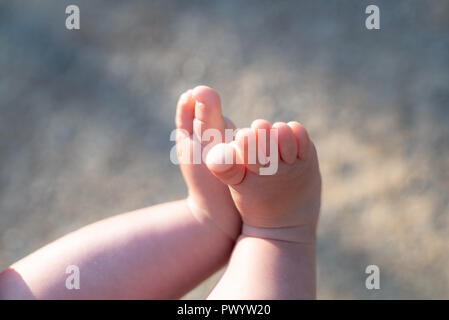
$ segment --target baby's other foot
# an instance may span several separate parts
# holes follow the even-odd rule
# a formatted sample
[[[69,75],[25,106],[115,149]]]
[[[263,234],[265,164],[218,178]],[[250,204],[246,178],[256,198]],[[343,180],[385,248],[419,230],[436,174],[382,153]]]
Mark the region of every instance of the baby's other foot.
[[[188,202],[193,214],[201,221],[211,221],[227,235],[234,239],[239,235],[241,227],[241,219],[231,197],[228,187],[213,175],[205,165],[202,153],[207,156],[207,150],[217,143],[223,142],[225,128],[234,128],[232,122],[222,116],[220,97],[215,90],[206,86],[198,86],[187,91],[181,95],[177,104],[176,118],[177,134],[177,151],[182,173],[187,185],[189,194]],[[200,137],[205,129],[216,129],[220,134],[222,138],[216,137],[210,140],[200,141]]]
[[[287,124],[279,122],[272,125],[266,120],[257,120],[252,123],[251,127],[240,130],[237,134],[234,142],[228,144],[224,143],[216,145],[209,153],[207,159],[207,165],[213,174],[229,186],[234,203],[241,214],[243,222],[242,234],[280,240],[300,242],[316,242],[316,229],[320,207],[321,189],[321,179],[315,146],[310,139],[306,130],[300,123],[292,121]],[[260,169],[266,169],[270,166],[278,170],[267,175],[261,175]],[[265,157],[256,156],[256,161],[251,161],[251,152],[261,152]],[[277,136],[270,136],[270,132],[277,132]],[[232,164],[224,159],[233,159]]]

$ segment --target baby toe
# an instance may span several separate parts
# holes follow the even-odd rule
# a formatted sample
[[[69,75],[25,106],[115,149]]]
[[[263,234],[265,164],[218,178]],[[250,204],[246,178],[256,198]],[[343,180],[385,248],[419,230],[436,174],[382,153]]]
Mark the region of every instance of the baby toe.
[[[310,146],[311,142],[307,131],[303,125],[298,122],[294,121],[292,121],[288,123],[288,125],[291,129],[295,137],[297,143],[298,157],[300,159],[304,160],[306,159],[310,149]]]
[[[193,123],[195,107],[195,102],[192,96],[192,90],[188,90],[180,96],[177,105],[175,120],[176,126],[179,129],[186,130],[189,134],[193,134]]]
[[[221,102],[220,98],[217,92],[213,89],[209,87],[205,86],[197,86],[192,90],[192,95],[196,102],[194,109],[194,115],[195,119],[200,121],[203,127],[202,130],[211,129],[217,129],[222,133],[225,128],[225,122],[222,115]]]
[[[279,152],[283,161],[289,164],[293,164],[296,161],[298,152],[296,139],[290,127],[286,123],[282,122],[277,122],[273,124],[273,128],[278,129],[278,140]]]

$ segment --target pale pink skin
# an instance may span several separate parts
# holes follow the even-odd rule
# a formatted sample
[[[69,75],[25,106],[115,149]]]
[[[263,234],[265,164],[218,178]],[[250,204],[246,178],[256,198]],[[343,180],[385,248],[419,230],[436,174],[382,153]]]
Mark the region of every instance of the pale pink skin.
[[[195,146],[194,145],[200,143],[198,139],[194,139],[194,130],[199,136],[207,129],[216,129],[220,131],[222,139],[225,137],[224,132],[224,128],[234,128],[232,122],[222,116],[221,103],[218,93],[214,90],[205,86],[199,86],[181,95],[178,104],[176,119],[177,128],[183,130],[187,135],[178,134],[177,145],[181,170],[188,187],[190,200],[193,205],[192,210],[201,218],[208,219],[213,223],[221,230],[235,240],[240,233],[241,227],[241,221],[240,216],[231,196],[228,187],[211,173],[202,158],[200,164],[193,164],[193,159],[183,156],[181,151],[188,147],[191,151]],[[203,141],[202,146],[206,151],[209,143],[213,145],[223,142],[223,140],[217,141]],[[193,156],[193,151],[189,154]]]
[[[210,173],[205,165],[194,165],[182,164],[181,168],[188,186],[191,201],[183,200],[163,204],[120,215],[100,221],[69,234],[22,259],[0,274],[0,299],[175,299],[181,297],[220,268],[228,261],[236,238],[240,233],[241,221],[227,187]],[[221,116],[221,109],[218,95],[210,88],[202,86],[189,91],[189,101],[181,99],[177,107],[176,123],[179,127],[191,131],[195,114],[191,93],[205,105],[196,113],[209,125],[224,126],[225,121]],[[66,269],[68,265],[77,265],[80,270],[80,290],[66,290],[65,283],[67,278]],[[206,119],[208,109],[219,110],[220,118]],[[188,143],[189,137],[179,143]]]
[[[69,234],[22,259],[0,274],[0,299],[178,299],[220,268],[228,259],[234,244],[228,237],[217,231],[217,227],[199,222],[192,214],[185,199],[115,216],[95,223]],[[80,290],[66,290],[65,283],[67,278],[66,269],[68,265],[77,265],[80,271]]]
[[[288,227],[301,227],[315,230],[320,207],[321,187],[321,178],[318,165],[316,149],[304,127],[297,122],[292,121],[287,124],[280,122],[274,123],[272,127],[267,120],[255,120],[251,127],[239,130],[233,143],[225,144],[219,144],[213,147],[207,158],[207,165],[214,175],[228,185],[235,204],[242,216],[244,224],[255,227],[273,228]],[[278,133],[278,165],[277,173],[270,175],[263,175],[259,174],[260,163],[248,164],[248,146],[251,139],[259,140],[258,133],[262,131],[269,132],[271,128],[276,128]],[[223,164],[226,153],[231,154],[227,157],[235,160],[233,164]],[[271,137],[266,133],[267,140]],[[265,153],[270,153],[269,148]],[[240,162],[235,159],[240,157]],[[256,141],[253,145],[258,145]]]
[[[315,233],[318,216],[321,184],[315,150],[303,127],[296,123],[289,123],[294,140],[280,136],[279,145],[282,160],[277,175],[261,177],[251,172],[258,166],[234,165],[224,167],[214,162],[214,157],[225,152],[239,152],[239,142],[245,131],[239,133],[235,146],[216,145],[209,154],[207,166],[182,163],[181,168],[189,190],[189,199],[163,204],[116,216],[93,224],[67,235],[24,258],[0,274],[0,298],[51,299],[172,299],[179,298],[223,265],[229,258],[237,236],[238,238],[227,271],[208,298],[252,299],[315,298]],[[179,137],[178,144],[191,144],[194,124],[202,121],[205,126],[222,130],[233,125],[222,117],[219,96],[213,89],[202,86],[186,92],[178,103],[176,119],[177,127],[187,131],[188,135]],[[70,265],[78,265],[81,275],[81,290],[69,290],[65,289],[66,269]],[[255,121],[253,128],[268,126],[265,121]],[[241,234],[241,221],[238,208],[245,223]],[[275,124],[288,133],[283,124]],[[296,152],[293,146],[292,141],[296,141]]]
[[[297,122],[271,124],[264,120],[255,120],[250,128],[240,130],[233,143],[216,145],[209,153],[207,160],[208,167],[219,179],[228,184],[235,204],[242,216],[243,223],[242,234],[238,240],[226,272],[208,298],[213,299],[313,299],[316,295],[316,229],[320,207],[321,189],[321,181],[316,150],[304,127]],[[252,139],[259,139],[259,135],[251,133],[261,130],[269,130],[273,127],[278,129],[278,140],[279,160],[278,171],[273,175],[259,175],[260,164],[248,164],[247,143]],[[223,159],[227,157],[236,159],[234,164],[224,164]]]

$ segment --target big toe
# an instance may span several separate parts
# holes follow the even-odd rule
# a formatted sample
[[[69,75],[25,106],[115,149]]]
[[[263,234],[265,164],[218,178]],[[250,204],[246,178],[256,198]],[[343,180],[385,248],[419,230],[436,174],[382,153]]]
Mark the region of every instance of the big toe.
[[[206,164],[210,171],[220,180],[224,183],[230,185],[236,185],[242,182],[246,172],[245,166],[241,162],[237,160],[238,155],[236,151],[233,143],[226,144],[224,143],[219,143],[212,148],[208,154],[206,160]]]
[[[207,129],[214,129],[218,130],[222,135],[226,127],[226,123],[222,115],[221,101],[218,93],[213,89],[209,87],[205,86],[196,86],[192,91],[192,96],[196,102],[194,109],[194,129],[196,133],[201,135]]]

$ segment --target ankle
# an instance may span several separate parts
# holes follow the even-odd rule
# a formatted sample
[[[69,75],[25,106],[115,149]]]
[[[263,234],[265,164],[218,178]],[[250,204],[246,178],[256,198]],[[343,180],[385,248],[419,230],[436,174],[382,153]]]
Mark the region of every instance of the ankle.
[[[258,238],[288,242],[298,243],[305,244],[309,244],[313,245],[316,244],[316,226],[309,225],[286,227],[256,227],[243,223],[242,226],[242,236]]]
[[[187,205],[195,219],[201,224],[208,227],[213,228],[225,236],[233,241],[237,239],[241,232],[241,220],[238,211],[234,212],[218,212],[219,210],[214,211],[203,207],[196,203],[193,197],[189,196],[186,200]]]

